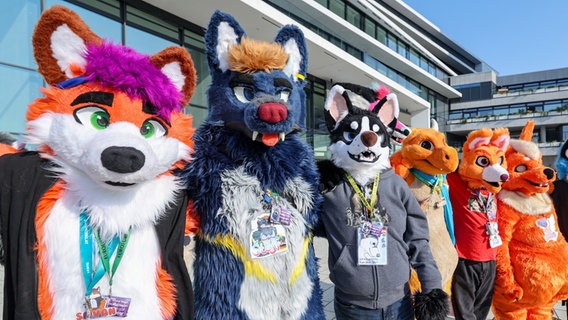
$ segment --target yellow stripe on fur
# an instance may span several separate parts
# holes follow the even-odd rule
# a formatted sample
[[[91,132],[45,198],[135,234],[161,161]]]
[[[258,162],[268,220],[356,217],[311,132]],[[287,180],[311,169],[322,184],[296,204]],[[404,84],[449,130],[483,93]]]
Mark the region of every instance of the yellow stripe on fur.
[[[304,239],[304,241],[302,249],[302,254],[300,258],[300,260],[298,264],[294,269],[291,276],[289,283],[291,285],[293,285],[299,278],[302,273],[305,269],[305,260],[307,256],[308,252],[309,244],[312,238],[312,234],[310,233],[307,238]]]
[[[206,241],[210,243],[230,250],[234,256],[238,258],[243,262],[245,269],[245,273],[248,275],[253,276],[259,279],[269,281],[276,284],[276,275],[272,272],[268,270],[258,261],[253,260],[249,258],[243,245],[233,238],[228,235],[223,236],[219,234],[214,238],[208,237],[201,234],[199,236]]]
[[[247,254],[244,246],[229,235],[223,235],[219,234],[214,238],[205,235],[199,232],[198,236],[205,241],[210,243],[230,250],[233,255],[242,261],[245,268],[245,273],[258,279],[269,281],[272,283],[276,283],[276,275],[272,272],[264,267],[259,261],[251,259]],[[289,285],[293,285],[300,277],[305,270],[305,262],[308,252],[309,244],[313,236],[310,233],[307,238],[304,239],[302,250],[302,254],[299,262],[293,270],[289,281]]]

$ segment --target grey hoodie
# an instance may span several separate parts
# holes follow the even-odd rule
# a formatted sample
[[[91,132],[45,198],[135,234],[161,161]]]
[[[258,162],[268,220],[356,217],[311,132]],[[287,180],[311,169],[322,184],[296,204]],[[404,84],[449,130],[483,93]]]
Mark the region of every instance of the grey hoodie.
[[[335,285],[335,297],[345,303],[372,309],[383,308],[401,299],[409,292],[408,285],[411,264],[415,269],[421,282],[423,293],[427,293],[433,289],[441,287],[441,278],[429,246],[429,235],[426,217],[405,181],[392,170],[388,169],[381,173],[378,190],[380,202],[390,217],[387,238],[387,265],[357,266],[357,227],[348,225],[346,211],[355,211],[351,198],[357,197],[346,178],[342,179],[332,190],[323,193],[324,200],[321,218],[329,244],[329,257],[328,262],[331,279]],[[373,180],[363,190],[372,190]]]

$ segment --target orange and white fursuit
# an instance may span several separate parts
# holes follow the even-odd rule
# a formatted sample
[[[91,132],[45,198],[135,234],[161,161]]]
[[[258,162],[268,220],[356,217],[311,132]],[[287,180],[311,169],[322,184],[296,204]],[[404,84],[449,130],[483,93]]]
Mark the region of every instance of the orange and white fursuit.
[[[534,122],[530,121],[523,130],[520,139],[512,139],[506,157],[510,179],[504,183],[502,189],[498,194],[499,230],[503,243],[497,250],[497,272],[493,305],[494,316],[499,320],[508,319],[512,320],[529,319],[551,319],[553,306],[560,300],[568,298],[568,245],[557,227],[557,218],[552,201],[548,194],[550,184],[555,178],[554,170],[543,165],[541,153],[536,144],[532,142]]]
[[[170,47],[152,56],[143,55],[127,47],[104,40],[92,32],[76,13],[62,6],[53,6],[42,14],[33,34],[34,53],[39,69],[49,86],[42,90],[44,96],[30,104],[27,114],[27,144],[37,146],[38,152],[20,152],[0,156],[0,218],[3,244],[6,252],[4,306],[4,319],[78,319],[117,315],[127,319],[193,319],[191,283],[183,259],[183,240],[187,200],[173,171],[191,159],[192,141],[191,117],[181,112],[193,93],[196,78],[192,59],[183,47]],[[101,270],[98,264],[108,243],[125,238],[129,240],[119,245],[100,279],[93,275]]]

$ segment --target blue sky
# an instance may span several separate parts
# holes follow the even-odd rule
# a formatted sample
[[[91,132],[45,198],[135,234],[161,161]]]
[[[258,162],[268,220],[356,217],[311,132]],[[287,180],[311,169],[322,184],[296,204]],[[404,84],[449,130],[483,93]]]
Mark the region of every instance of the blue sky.
[[[434,24],[451,39],[494,68],[501,76],[536,71],[568,67],[568,0],[544,0],[540,1],[514,0],[402,0],[408,5]]]

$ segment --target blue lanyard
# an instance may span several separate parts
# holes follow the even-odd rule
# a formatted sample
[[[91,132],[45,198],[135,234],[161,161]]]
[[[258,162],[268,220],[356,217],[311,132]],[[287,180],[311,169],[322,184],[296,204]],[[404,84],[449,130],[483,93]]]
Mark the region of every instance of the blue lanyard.
[[[82,268],[86,289],[85,296],[91,295],[92,289],[101,279],[106,272],[101,259],[100,258],[96,269],[93,269],[93,259],[97,254],[96,246],[93,245],[93,234],[92,229],[89,225],[90,222],[86,212],[84,210],[80,216],[80,248]],[[118,238],[114,237],[107,248],[111,257],[118,245]]]

